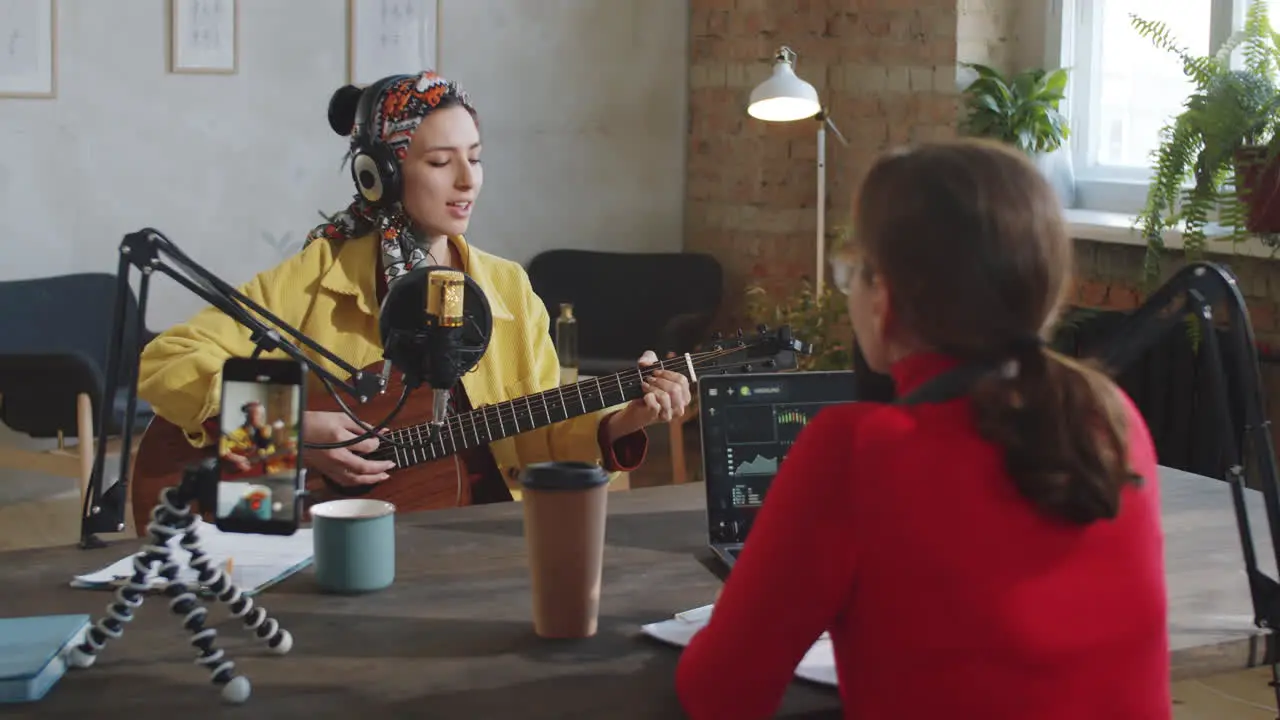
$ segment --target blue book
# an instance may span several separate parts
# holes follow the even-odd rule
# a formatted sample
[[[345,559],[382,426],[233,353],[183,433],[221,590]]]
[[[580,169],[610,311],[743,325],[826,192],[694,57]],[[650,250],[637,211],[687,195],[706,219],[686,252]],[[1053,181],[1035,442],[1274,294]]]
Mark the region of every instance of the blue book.
[[[70,614],[13,618],[0,618],[0,703],[19,703],[41,700],[66,671],[66,656],[69,649],[82,641],[91,622],[88,615]]]

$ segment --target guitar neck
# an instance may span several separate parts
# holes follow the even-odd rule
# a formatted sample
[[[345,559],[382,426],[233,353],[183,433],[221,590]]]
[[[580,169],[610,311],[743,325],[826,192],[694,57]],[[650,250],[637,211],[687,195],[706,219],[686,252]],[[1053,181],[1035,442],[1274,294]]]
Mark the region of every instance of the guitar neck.
[[[641,368],[633,368],[609,375],[591,378],[447,417],[438,427],[425,423],[401,428],[390,433],[390,438],[403,447],[388,443],[370,454],[369,458],[394,460],[401,468],[441,458],[471,448],[483,446],[502,439],[623,403],[644,395],[643,381],[659,368],[676,372],[695,380],[692,360],[683,355]]]

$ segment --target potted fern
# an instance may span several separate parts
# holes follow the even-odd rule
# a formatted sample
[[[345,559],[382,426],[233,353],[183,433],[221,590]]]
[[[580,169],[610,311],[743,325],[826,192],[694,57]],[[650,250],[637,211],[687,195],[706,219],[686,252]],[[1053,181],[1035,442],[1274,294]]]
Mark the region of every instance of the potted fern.
[[[1271,29],[1266,0],[1252,0],[1247,10],[1245,26],[1211,57],[1193,56],[1175,41],[1165,23],[1130,16],[1132,26],[1155,46],[1176,55],[1195,87],[1181,112],[1162,129],[1146,203],[1136,223],[1148,244],[1144,272],[1148,283],[1158,280],[1164,230],[1180,225],[1187,260],[1200,256],[1209,237],[1237,243],[1254,234],[1280,233],[1280,166],[1275,158],[1280,147],[1280,98],[1275,77],[1280,68],[1280,38]],[[1231,58],[1236,49],[1243,50],[1243,69],[1233,68]]]
[[[959,129],[966,135],[988,138],[1010,144],[1029,155],[1054,186],[1065,206],[1074,205],[1074,178],[1068,154],[1059,152],[1070,137],[1069,125],[1059,106],[1064,98],[1068,77],[1066,69],[1047,70],[1034,68],[1007,77],[990,66],[976,63],[961,63],[977,76],[962,92],[966,112]]]

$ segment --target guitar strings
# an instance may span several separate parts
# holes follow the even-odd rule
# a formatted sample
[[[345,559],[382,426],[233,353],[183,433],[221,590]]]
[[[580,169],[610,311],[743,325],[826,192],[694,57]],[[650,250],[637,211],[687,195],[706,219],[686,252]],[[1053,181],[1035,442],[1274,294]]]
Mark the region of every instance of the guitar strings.
[[[439,431],[429,430],[425,424],[402,428],[393,432],[392,440],[396,444],[387,444],[370,454],[370,458],[399,460],[402,456],[410,462],[418,462],[420,453],[427,459],[491,442],[570,417],[571,413],[584,414],[586,405],[599,403],[602,408],[626,401],[628,395],[640,385],[632,379],[620,382],[602,383],[603,392],[589,391],[582,394],[579,407],[585,408],[580,413],[566,397],[564,403],[553,399],[532,395],[521,399],[526,407],[488,407],[460,415],[450,416],[444,420]],[[617,401],[608,401],[609,394],[621,395]],[[539,422],[539,417],[545,418],[546,422]]]
[[[424,431],[425,424],[393,430],[393,442],[419,443],[415,448],[383,446],[368,456],[399,460],[398,453],[404,453],[415,460],[417,452],[449,452],[446,442],[453,445],[454,451],[471,446],[470,439],[475,437],[480,445],[485,441],[478,438],[481,423],[486,425],[485,433],[493,441],[491,421],[497,425],[502,436],[519,433],[522,420],[528,429],[533,429],[539,415],[552,419],[557,411],[567,417],[573,395],[578,395],[582,407],[586,401],[605,403],[606,395],[622,395],[618,402],[624,401],[630,393],[639,387],[642,379],[660,368],[687,368],[683,357],[671,358],[645,368],[616,373],[611,382],[609,378],[595,378],[582,381],[571,386],[558,386],[549,390],[447,418],[440,432]],[[712,351],[698,355],[700,365],[706,359],[736,352],[738,347],[727,351]],[[515,433],[505,433],[508,423]]]
[[[585,413],[571,408],[600,403],[604,407],[625,401],[658,369],[676,370],[687,376],[688,364],[685,355],[663,360],[649,366],[617,373],[611,378],[594,378],[554,388],[498,404],[475,409],[463,414],[447,417],[438,432],[423,424],[405,427],[389,432],[393,444],[387,443],[365,456],[371,459],[382,459],[418,461],[418,454],[448,453],[451,444],[454,452],[533,429],[540,416],[553,423],[557,413],[566,419],[571,412]],[[734,347],[689,355],[695,369],[713,369],[712,361],[742,351],[745,347]],[[615,395],[621,396],[617,403],[608,403],[607,399]],[[496,439],[493,432],[495,425],[499,432]]]

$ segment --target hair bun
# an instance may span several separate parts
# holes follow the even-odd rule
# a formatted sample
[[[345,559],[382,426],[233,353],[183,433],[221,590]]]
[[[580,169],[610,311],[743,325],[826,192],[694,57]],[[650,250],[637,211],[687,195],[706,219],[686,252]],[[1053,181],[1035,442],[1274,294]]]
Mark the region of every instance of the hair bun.
[[[338,135],[346,137],[350,135],[354,127],[355,118],[359,102],[363,93],[362,89],[352,85],[346,85],[336,90],[331,98],[328,108],[328,120],[331,127]]]

